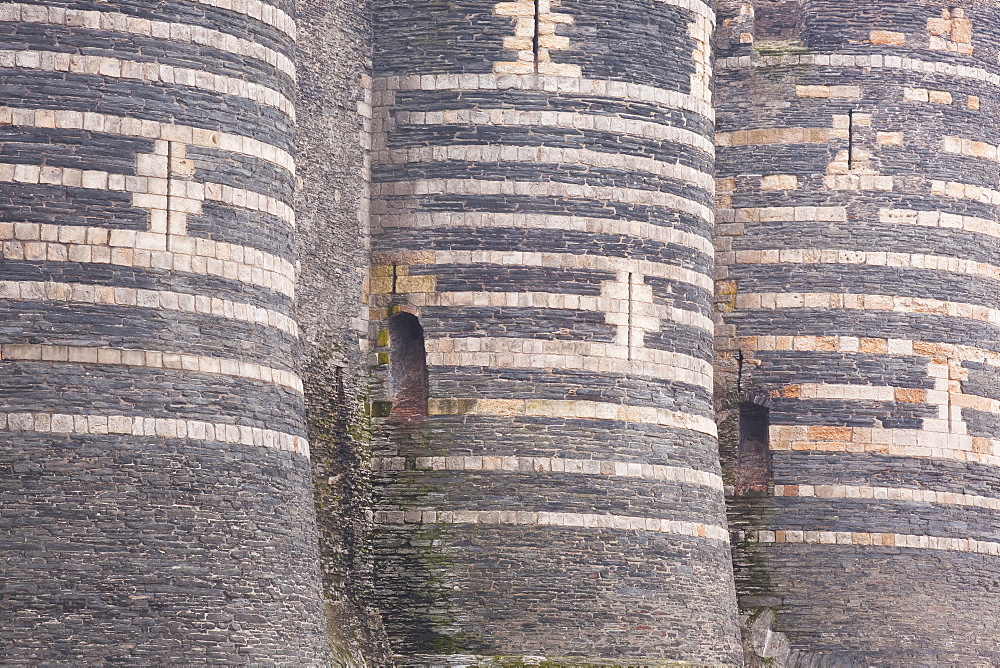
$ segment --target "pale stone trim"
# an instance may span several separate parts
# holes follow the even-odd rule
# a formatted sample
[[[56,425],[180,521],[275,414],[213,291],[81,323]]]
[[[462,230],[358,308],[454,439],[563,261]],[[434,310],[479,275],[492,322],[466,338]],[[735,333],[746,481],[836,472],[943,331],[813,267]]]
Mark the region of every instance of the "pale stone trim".
[[[428,402],[428,414],[436,415],[517,416],[619,421],[641,423],[694,431],[717,437],[716,423],[712,418],[660,408],[578,400],[510,399],[455,399],[431,398]]]
[[[881,223],[921,226],[926,227],[938,227],[948,229],[955,229],[996,238],[1000,238],[1000,224],[995,220],[982,218],[939,211],[925,211],[905,209],[892,209],[884,208],[879,211]]]
[[[552,457],[493,456],[440,456],[436,457],[417,457],[415,463],[417,470],[442,471],[480,471],[538,473],[560,473],[603,476],[683,483],[707,487],[720,491],[724,489],[722,477],[714,473],[682,467],[610,460],[579,459]],[[404,471],[406,459],[402,457],[373,459],[373,469],[385,471]]]
[[[292,227],[296,227],[294,208],[288,204],[278,199],[253,191],[207,181],[204,185],[204,200],[209,201],[214,201],[240,208],[265,213],[275,217]]]
[[[385,525],[418,524],[469,524],[523,526],[549,526],[657,532],[729,543],[729,528],[701,523],[665,519],[603,514],[596,514],[501,510],[495,511],[458,510],[452,511],[417,510],[375,511],[375,523]]]
[[[26,127],[87,130],[93,132],[175,142],[198,147],[216,149],[270,162],[294,174],[295,170],[294,160],[290,153],[280,148],[249,137],[218,131],[160,122],[106,114],[55,109],[34,109],[0,106],[0,125],[10,125]]]
[[[610,80],[538,75],[454,74],[430,74],[374,78],[374,106],[379,107],[388,107],[394,104],[393,92],[400,90],[449,90],[466,91],[511,90],[545,91],[554,93],[608,98],[631,102],[645,102],[664,108],[690,111],[709,120],[714,120],[715,112],[711,103],[692,95],[653,86]]]
[[[934,536],[887,533],[815,531],[789,530],[747,532],[747,537],[753,542],[765,544],[827,544],[922,549],[963,552],[995,556],[1000,556],[1000,542],[983,541],[970,538],[951,538]]]
[[[108,347],[61,345],[15,344],[8,343],[0,345],[0,361],[34,361],[123,366],[137,368],[160,369],[171,369],[226,376],[275,384],[303,394],[302,381],[297,375],[287,371],[251,362],[194,354]]]
[[[459,227],[485,228],[540,229],[575,231],[599,234],[626,235],[667,244],[676,244],[710,255],[716,251],[710,238],[671,227],[640,221],[635,221],[552,214],[495,213],[489,212],[414,212],[410,214],[373,216],[374,222],[382,228],[412,228],[417,229]]]
[[[971,346],[903,339],[870,338],[847,336],[761,336],[739,337],[745,349],[771,351],[818,351],[859,352],[873,354],[897,356],[921,356],[962,361],[972,361],[994,366],[1000,367],[1000,353]]]
[[[714,175],[678,163],[625,154],[574,148],[559,148],[548,146],[508,146],[460,144],[461,145],[427,146],[377,151],[373,156],[374,162],[384,165],[457,161],[514,162],[556,165],[581,165],[598,168],[608,168],[637,173],[641,172],[664,178],[674,179],[695,185],[713,193],[715,186]]]
[[[942,140],[942,150],[947,153],[969,157],[981,158],[995,162],[1000,161],[1000,148],[994,145],[988,143],[955,136],[945,136]]]
[[[856,85],[795,85],[795,97],[810,98],[826,98],[859,99],[862,97],[861,87]]]
[[[599,373],[622,373],[691,384],[711,390],[713,381],[712,367],[710,362],[679,353],[607,343],[595,343],[576,341],[550,341],[537,339],[494,337],[470,337],[466,338],[442,338],[426,340],[427,364],[431,366],[485,366],[497,368],[581,370]]]
[[[802,54],[800,55],[768,56],[744,56],[718,59],[715,64],[716,69],[735,69],[751,67],[793,66],[802,65],[829,67],[847,67],[902,70],[954,78],[971,79],[995,86],[1000,86],[1000,75],[986,69],[937,61],[929,61],[915,58],[887,55]]]
[[[50,261],[104,264],[141,268],[152,268],[204,275],[213,275],[274,290],[290,297],[294,296],[295,266],[285,259],[253,248],[208,239],[141,231],[49,224],[0,222],[0,258],[11,260]]]
[[[720,209],[718,213],[719,222],[842,222],[847,221],[847,207],[839,206],[822,207],[818,206],[797,206],[795,207],[767,207],[724,209]]]
[[[286,315],[275,311],[211,296],[156,290],[150,290],[88,284],[32,281],[0,281],[0,299],[128,306],[211,316],[251,323],[280,330],[294,337],[298,336],[297,321]]]
[[[1000,512],[1000,497],[991,497],[962,493],[906,488],[899,488],[872,486],[829,485],[774,485],[774,497],[853,499],[902,501],[981,508]]]
[[[295,117],[294,102],[278,91],[263,85],[205,71],[162,64],[102,56],[95,56],[38,50],[0,50],[0,67],[31,69],[48,72],[65,72],[130,80],[186,86],[241,98],[277,109],[294,121]]]
[[[412,293],[409,302],[412,306],[447,307],[475,307],[484,306],[522,308],[575,310],[610,313],[630,313],[628,299],[542,292],[469,292]],[[632,315],[642,317],[646,316],[699,328],[710,333],[714,331],[712,319],[697,312],[659,304],[649,304],[634,301],[631,308]]]
[[[886,429],[870,427],[808,426],[771,425],[769,433],[770,449],[776,451],[842,452],[861,454],[880,454],[892,456],[931,459],[942,459],[976,463],[991,466],[1000,466],[1000,439],[991,439],[941,431],[902,429]]]
[[[794,385],[798,392],[798,399],[828,399],[891,402],[897,401],[896,394],[897,388],[892,386],[802,383]],[[934,392],[933,390],[922,390],[927,393]],[[943,393],[946,401],[947,393]],[[939,403],[931,402],[928,397],[928,403]]]
[[[808,248],[797,249],[739,250],[732,254],[734,263],[741,265],[768,264],[844,264],[885,267],[925,269],[930,270],[971,275],[1000,281],[1000,266],[961,258],[927,254],[831,249]]]
[[[714,209],[698,202],[670,193],[653,190],[574,184],[549,181],[540,182],[507,180],[455,179],[421,179],[373,184],[373,197],[398,197],[442,194],[457,195],[511,195],[580,198],[668,208],[688,213],[710,223],[714,222]],[[400,206],[398,202],[391,202],[391,206]]]
[[[287,13],[274,6],[259,0],[188,0],[188,1],[215,7],[243,15],[275,28],[284,33],[294,40],[296,36],[296,23]]]
[[[970,200],[993,206],[1000,206],[1000,191],[982,186],[951,181],[931,180],[931,194],[935,196]]]
[[[272,430],[235,424],[186,419],[139,417],[115,415],[33,413],[0,413],[0,431],[18,433],[41,433],[63,435],[126,435],[182,439],[245,445],[292,452],[309,457],[308,441],[304,437]]]
[[[421,125],[476,125],[522,127],[544,127],[583,130],[593,130],[675,143],[698,149],[714,156],[716,145],[703,135],[686,129],[651,121],[578,112],[521,110],[498,108],[470,108],[439,111],[420,111],[394,110],[391,114],[391,125],[395,127]],[[384,129],[380,134],[385,135]]]
[[[146,19],[118,12],[81,10],[11,2],[0,5],[0,21],[31,23],[118,32],[210,47],[242,57],[252,58],[267,64],[295,79],[295,69],[293,61],[285,55],[256,42],[216,30],[196,25]]]
[[[813,127],[786,127],[784,128],[764,128],[717,133],[715,137],[715,145],[719,147],[754,146],[788,144],[826,144],[831,140],[832,132],[831,128]]]
[[[836,293],[788,293],[744,293],[736,296],[736,309],[756,310],[761,309],[808,308],[889,311],[904,313],[916,313],[940,315],[984,322],[993,325],[1000,325],[1000,310],[982,306],[959,302],[946,301],[929,298],[903,297],[888,295]]]

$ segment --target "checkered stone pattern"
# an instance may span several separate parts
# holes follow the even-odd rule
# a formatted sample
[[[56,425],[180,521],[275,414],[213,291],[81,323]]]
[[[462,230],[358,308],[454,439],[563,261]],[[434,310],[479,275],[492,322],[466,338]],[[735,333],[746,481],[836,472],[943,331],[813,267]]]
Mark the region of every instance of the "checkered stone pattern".
[[[767,495],[731,499],[738,594],[746,611],[770,607],[777,613],[773,629],[785,635],[784,657],[849,665],[983,665],[1000,663],[997,610],[1000,565],[1000,263],[998,128],[1000,13],[985,3],[895,3],[817,1],[808,3],[720,2],[717,60],[717,395],[721,403],[733,396],[769,406],[769,441],[773,480]]]
[[[376,15],[372,129],[373,265],[368,285],[375,377],[385,379],[404,354],[391,346],[390,319],[402,311],[417,316],[423,329],[429,396],[422,419],[396,415],[379,402],[375,446],[376,596],[398,665],[465,665],[491,657],[549,658],[566,665],[664,665],[678,659],[713,665],[738,665],[740,653],[712,403],[712,326],[713,127],[708,39],[715,17],[709,4],[696,0],[393,1],[382,2]],[[393,399],[387,382],[373,397],[380,402]]]
[[[182,0],[87,2],[30,1],[0,3],[0,322],[0,500],[4,538],[0,613],[0,654],[13,664],[64,663],[322,665],[327,659],[296,324],[292,146],[295,27],[289,2]]]

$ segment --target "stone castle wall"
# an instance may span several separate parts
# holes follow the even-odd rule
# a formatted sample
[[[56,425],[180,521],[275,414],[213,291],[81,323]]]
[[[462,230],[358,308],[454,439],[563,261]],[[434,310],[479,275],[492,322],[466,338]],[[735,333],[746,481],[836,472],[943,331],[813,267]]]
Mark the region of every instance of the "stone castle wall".
[[[1000,661],[995,611],[1000,578],[997,473],[1000,451],[1000,229],[996,226],[998,204],[997,109],[999,15],[993,3],[885,3],[814,1],[800,2],[722,3],[717,41],[718,325],[720,400],[760,404],[769,411],[770,487],[761,495],[741,483],[745,461],[733,460],[732,528],[736,533],[737,583],[745,610],[777,613],[773,628],[786,634],[793,656],[822,656],[841,665],[923,664],[976,665]]]
[[[293,53],[295,30],[290,3],[188,1],[77,3],[49,1],[0,4],[0,237],[3,243],[0,264],[0,440],[2,446],[3,563],[0,652],[10,662],[322,663],[327,655],[318,577],[316,537],[295,312],[293,102],[296,92]]]
[[[980,665],[1000,663],[997,626],[1000,430],[1000,130],[997,126],[1000,36],[996,3],[803,0],[374,0],[123,0],[91,2],[0,2],[0,476],[0,656],[13,663],[201,663],[365,666],[558,665]]]
[[[375,435],[378,600],[400,665],[467,665],[470,656],[573,656],[572,662],[697,660],[719,666],[739,663],[735,611],[711,398],[712,120],[708,42],[715,15],[702,1],[411,2],[378,2],[374,61],[372,318],[375,323],[373,361],[388,365],[383,398],[393,403]],[[413,412],[403,371],[413,347],[395,330],[419,317],[426,360],[426,415]]]

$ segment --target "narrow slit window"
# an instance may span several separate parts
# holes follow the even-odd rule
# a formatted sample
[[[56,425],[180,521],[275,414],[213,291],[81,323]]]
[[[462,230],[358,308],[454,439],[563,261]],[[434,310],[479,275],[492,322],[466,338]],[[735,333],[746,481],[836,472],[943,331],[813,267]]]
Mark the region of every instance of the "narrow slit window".
[[[390,354],[389,375],[389,392],[392,405],[391,417],[397,422],[420,422],[427,416],[428,380],[423,329],[417,317],[408,313],[401,313],[392,317],[389,321]]]
[[[738,477],[735,491],[737,496],[760,496],[768,494],[772,476],[771,456],[769,445],[769,409],[765,406],[753,403],[745,402],[740,405],[738,456]]]

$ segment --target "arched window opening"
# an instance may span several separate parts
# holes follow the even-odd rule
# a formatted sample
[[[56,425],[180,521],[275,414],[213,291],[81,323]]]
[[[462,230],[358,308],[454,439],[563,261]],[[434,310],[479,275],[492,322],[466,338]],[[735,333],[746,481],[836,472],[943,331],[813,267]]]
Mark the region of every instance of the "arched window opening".
[[[420,422],[426,417],[428,393],[428,380],[423,329],[417,317],[408,313],[399,313],[389,320],[390,361],[389,366],[389,393],[392,404],[391,419],[401,422]]]
[[[745,402],[740,404],[738,453],[738,474],[735,492],[737,496],[760,496],[768,494],[772,476],[771,455],[769,445],[769,408],[755,403]]]

